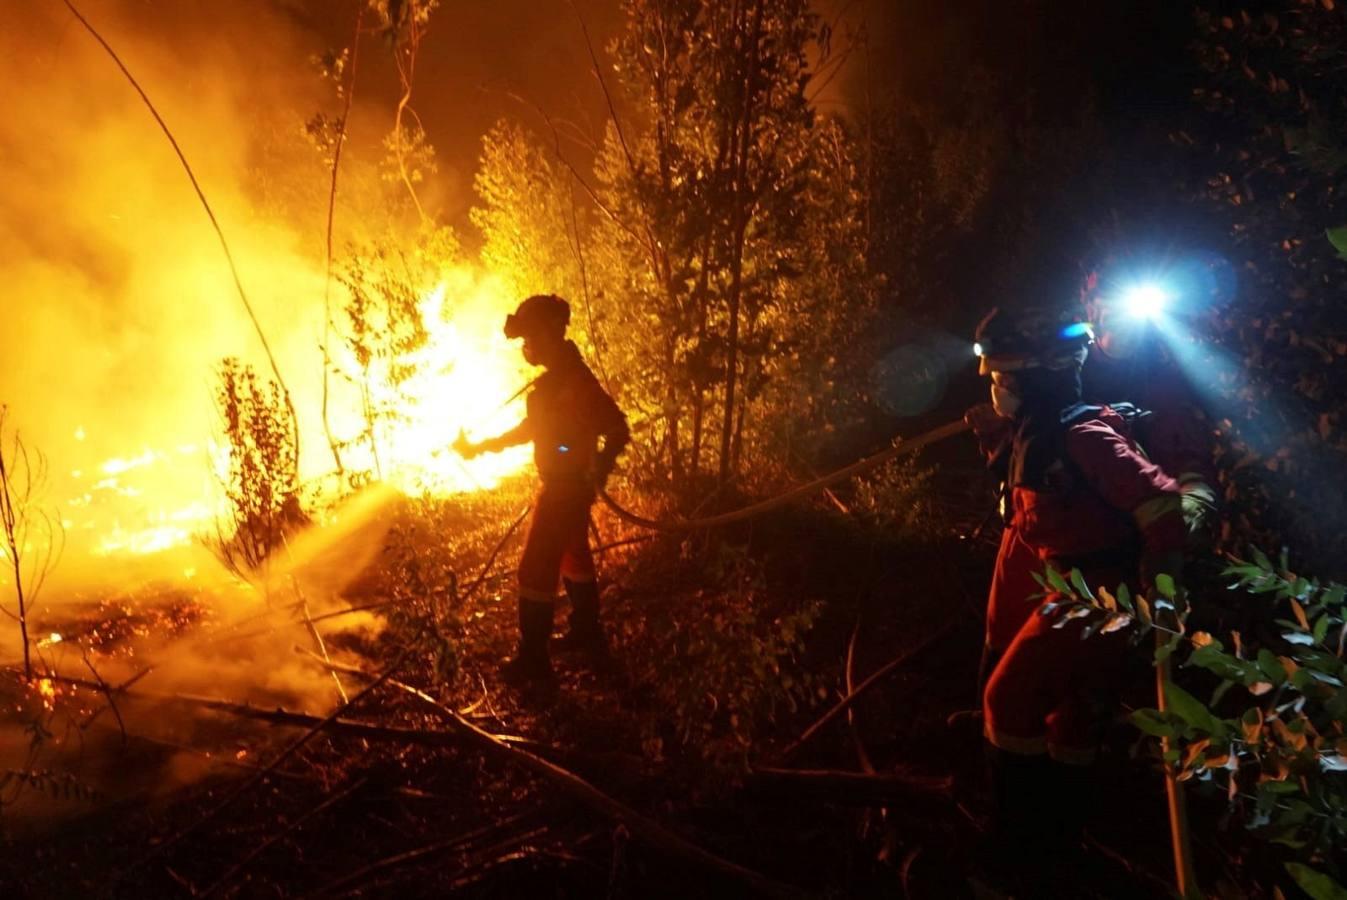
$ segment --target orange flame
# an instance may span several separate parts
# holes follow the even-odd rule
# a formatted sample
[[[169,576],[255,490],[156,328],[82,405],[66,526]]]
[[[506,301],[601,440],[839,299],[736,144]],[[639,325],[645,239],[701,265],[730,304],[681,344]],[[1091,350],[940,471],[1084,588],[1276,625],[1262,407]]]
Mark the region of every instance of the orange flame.
[[[369,386],[374,402],[397,407],[398,419],[381,422],[378,429],[379,465],[385,479],[406,492],[442,494],[488,489],[524,466],[529,458],[528,448],[518,447],[503,453],[464,460],[449,447],[461,428],[477,439],[510,429],[522,416],[522,401],[505,403],[528,378],[517,349],[502,334],[502,324],[511,298],[500,282],[462,267],[451,270],[440,284],[420,301],[419,308],[428,337],[423,346],[393,361],[410,369],[411,374],[397,385],[385,376]],[[373,470],[374,466],[366,449],[353,462]],[[445,306],[453,298],[452,312]]]
[[[406,493],[443,495],[489,489],[526,465],[530,454],[526,446],[465,461],[450,446],[461,429],[476,440],[508,430],[523,417],[523,400],[505,402],[531,377],[515,346],[503,336],[501,325],[514,299],[501,281],[461,265],[448,271],[439,285],[419,302],[419,311],[428,338],[421,347],[371,371],[368,389],[374,406],[397,411],[375,424],[378,461],[366,442],[354,442],[343,451],[343,461],[350,470],[380,472],[384,480]],[[187,444],[168,450],[143,447],[139,452],[103,461],[89,481],[79,469],[69,474],[86,488],[64,506],[89,512],[82,521],[69,515],[63,522],[69,530],[93,530],[93,552],[98,555],[146,555],[188,544],[198,535],[211,532],[226,506],[218,490],[211,496],[209,479],[201,479],[202,496],[161,497],[155,488],[165,468],[209,464],[219,481],[228,468],[228,448]],[[345,434],[358,433],[366,427],[356,398],[337,396],[333,420]],[[304,444],[312,449],[327,443],[312,411],[300,409]],[[330,457],[310,452],[300,477],[307,481],[330,475]],[[396,384],[388,373],[396,368],[409,375]],[[80,426],[77,439],[84,440],[85,428]]]

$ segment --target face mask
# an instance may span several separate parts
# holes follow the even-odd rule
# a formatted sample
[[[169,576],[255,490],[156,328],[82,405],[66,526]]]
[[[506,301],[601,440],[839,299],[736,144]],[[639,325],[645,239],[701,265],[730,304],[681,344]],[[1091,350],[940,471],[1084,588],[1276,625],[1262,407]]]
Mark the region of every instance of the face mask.
[[[1011,391],[992,382],[991,387],[991,395],[993,407],[997,414],[1005,418],[1013,418],[1021,404],[1021,398]]]

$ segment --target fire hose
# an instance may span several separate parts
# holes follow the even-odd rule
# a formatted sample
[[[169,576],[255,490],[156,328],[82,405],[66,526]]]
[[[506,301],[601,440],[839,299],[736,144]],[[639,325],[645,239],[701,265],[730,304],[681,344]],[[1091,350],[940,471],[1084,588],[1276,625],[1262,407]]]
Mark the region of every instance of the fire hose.
[[[604,490],[598,490],[599,497],[622,520],[636,526],[657,531],[673,533],[703,529],[732,523],[756,516],[817,492],[879,466],[899,456],[913,453],[931,444],[970,430],[971,425],[961,420],[951,422],[908,439],[819,478],[799,485],[778,495],[738,509],[712,516],[694,519],[667,519],[657,520],[643,517],[623,507]]]

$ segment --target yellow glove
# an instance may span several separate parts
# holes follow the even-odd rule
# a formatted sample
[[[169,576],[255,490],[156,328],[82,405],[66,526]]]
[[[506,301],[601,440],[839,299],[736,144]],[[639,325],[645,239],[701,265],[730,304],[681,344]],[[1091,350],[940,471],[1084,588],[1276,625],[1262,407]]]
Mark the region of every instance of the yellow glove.
[[[1214,490],[1203,481],[1196,479],[1182,483],[1181,510],[1187,531],[1187,542],[1189,549],[1206,549],[1213,543],[1217,524],[1217,504]]]

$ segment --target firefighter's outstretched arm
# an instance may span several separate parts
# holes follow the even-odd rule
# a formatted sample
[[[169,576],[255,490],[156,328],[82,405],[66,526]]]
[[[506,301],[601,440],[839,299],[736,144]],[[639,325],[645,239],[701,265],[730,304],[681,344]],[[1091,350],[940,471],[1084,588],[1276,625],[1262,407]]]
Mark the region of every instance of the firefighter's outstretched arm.
[[[514,428],[498,436],[478,442],[471,442],[462,430],[452,445],[455,451],[465,458],[469,459],[481,454],[499,452],[510,447],[529,442],[533,439],[532,429],[529,420],[527,418]]]

